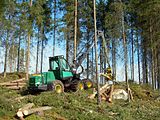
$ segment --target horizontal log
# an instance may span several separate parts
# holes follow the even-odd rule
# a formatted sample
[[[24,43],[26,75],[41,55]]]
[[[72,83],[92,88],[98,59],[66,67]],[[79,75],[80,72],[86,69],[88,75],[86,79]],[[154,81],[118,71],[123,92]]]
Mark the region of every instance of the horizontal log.
[[[28,115],[32,114],[36,112],[47,110],[53,109],[51,108],[53,107],[46,106],[44,107],[34,108],[26,110],[23,111],[23,113],[25,116]]]
[[[0,86],[7,85],[5,84],[17,83],[21,83],[21,82],[25,83],[25,78],[21,78],[23,79],[19,79],[7,82],[0,83]]]
[[[18,90],[24,87],[25,86],[6,86],[6,88],[14,90]]]
[[[19,118],[23,118],[23,116],[24,116],[22,111],[18,111],[16,114]]]
[[[19,79],[11,81],[11,83],[19,82],[23,82],[26,81],[25,78],[21,78],[23,79]]]
[[[21,83],[17,82],[16,84],[16,82],[12,83],[8,82],[10,83],[4,83],[0,85],[3,86],[23,86],[27,84],[25,83]]]
[[[24,99],[28,97],[29,96],[25,97],[27,96],[23,96],[15,98],[16,101],[19,101]]]
[[[19,118],[23,118],[24,114],[23,116],[23,112],[24,110],[32,108],[34,105],[34,103],[29,103],[20,108],[19,109],[17,113],[17,115]]]
[[[34,103],[27,103],[29,104],[25,104],[23,107],[19,108],[19,111],[21,111],[32,108],[34,105]]]
[[[10,84],[10,82],[2,82],[4,83],[0,83],[0,86],[2,86],[6,84]]]

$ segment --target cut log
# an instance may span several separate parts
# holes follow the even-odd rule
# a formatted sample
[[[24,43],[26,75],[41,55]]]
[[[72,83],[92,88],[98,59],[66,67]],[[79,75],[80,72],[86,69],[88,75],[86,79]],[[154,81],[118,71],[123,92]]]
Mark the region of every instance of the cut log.
[[[7,85],[5,84],[10,84],[10,82],[2,82],[4,83],[0,83],[0,86]]]
[[[129,94],[128,92],[129,95],[131,100],[134,101],[132,93],[132,90],[129,88],[128,87],[129,91],[128,89]]]
[[[128,98],[128,94],[125,90],[121,89],[114,89],[113,93],[112,94],[113,99],[122,99],[127,100]]]
[[[19,111],[21,111],[32,108],[34,105],[34,103],[29,103],[25,105],[21,108],[19,108]]]
[[[17,114],[17,115],[19,118],[23,118],[23,116],[24,116],[22,111],[18,111]]]
[[[20,82],[25,82],[26,81],[25,78],[20,79],[11,81],[11,83]]]
[[[26,84],[25,79],[26,78],[22,78],[22,79],[15,80],[7,82],[0,83],[0,86],[7,86],[18,85],[16,84],[21,85],[25,85]]]
[[[27,84],[25,83],[21,83],[17,82],[16,84],[16,82],[12,83],[8,82],[10,83],[6,83],[0,84],[2,86],[23,86]]]
[[[29,109],[33,106],[35,105],[33,103],[29,103],[23,106],[23,107],[18,110],[17,115],[20,119],[23,119],[23,115],[24,117],[23,112],[24,110]]]
[[[14,90],[19,90],[24,87],[22,86],[6,86],[6,88]]]
[[[100,95],[102,95],[106,90],[110,88],[110,86],[107,82],[105,85],[100,88]],[[96,90],[95,92],[88,97],[88,98],[92,99],[96,96],[97,92]]]
[[[112,102],[112,95],[114,87],[114,85],[111,85],[111,90],[110,90],[108,102]]]
[[[44,107],[35,108],[29,109],[25,109],[23,112],[24,115],[28,115],[41,111],[48,110],[52,109],[52,107],[46,106]]]

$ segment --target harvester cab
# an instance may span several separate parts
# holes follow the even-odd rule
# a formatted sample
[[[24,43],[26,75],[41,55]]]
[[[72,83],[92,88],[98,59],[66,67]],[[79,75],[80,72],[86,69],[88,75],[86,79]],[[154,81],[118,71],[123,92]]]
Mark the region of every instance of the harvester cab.
[[[72,70],[70,66],[66,60],[65,61],[64,56],[60,55],[62,56],[59,56],[49,57],[49,68],[50,66],[49,71],[53,71],[54,74],[56,79],[63,80],[70,78],[74,77],[73,76]]]

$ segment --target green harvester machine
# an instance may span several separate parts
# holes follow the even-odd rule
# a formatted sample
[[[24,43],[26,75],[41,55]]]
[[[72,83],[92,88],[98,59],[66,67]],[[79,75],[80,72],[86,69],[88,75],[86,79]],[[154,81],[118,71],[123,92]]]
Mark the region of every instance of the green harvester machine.
[[[28,89],[32,91],[37,90],[53,90],[57,92],[58,93],[62,93],[65,89],[74,90],[74,91],[86,89],[90,88],[93,86],[93,82],[91,80],[87,79],[80,79],[80,75],[83,71],[83,67],[81,65],[84,60],[91,49],[94,45],[93,39],[87,43],[86,42],[86,46],[82,48],[81,52],[78,54],[77,55],[77,60],[78,66],[82,68],[80,72],[73,72],[73,71],[69,64],[64,57],[63,55],[59,56],[49,57],[49,68],[48,72],[44,72],[40,74],[36,74],[32,75],[29,79],[29,85]],[[98,36],[102,38],[102,39],[103,47],[105,50],[105,55],[106,61],[108,64],[110,67],[107,53],[107,49],[105,41],[106,41],[104,35],[102,31],[97,31]]]
[[[51,90],[56,92],[57,93],[61,93],[65,91],[63,90],[71,90],[75,91],[80,90],[91,88],[93,84],[91,80],[87,79],[80,79],[80,76],[81,72],[79,73],[74,73],[72,69],[69,64],[64,57],[65,56],[61,56],[63,55],[59,56],[49,57],[49,68],[48,72],[43,72],[39,74],[33,74],[29,79],[29,84],[28,89],[33,92],[39,90]]]

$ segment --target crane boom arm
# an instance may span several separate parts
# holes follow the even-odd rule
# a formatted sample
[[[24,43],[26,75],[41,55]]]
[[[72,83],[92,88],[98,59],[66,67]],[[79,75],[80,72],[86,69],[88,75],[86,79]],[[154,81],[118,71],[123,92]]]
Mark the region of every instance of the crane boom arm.
[[[77,62],[79,66],[80,66],[85,59],[87,55],[93,47],[94,46],[94,42],[93,41],[89,41],[87,44],[87,48],[86,46],[87,50],[86,48],[81,55],[77,56]],[[106,61],[108,65],[109,66],[110,66],[108,56],[108,52],[106,47],[106,43],[104,35],[102,31],[97,31],[98,37],[102,37],[103,47],[105,50],[105,55]],[[97,43],[99,41],[98,39]],[[83,47],[82,49],[84,49]]]

